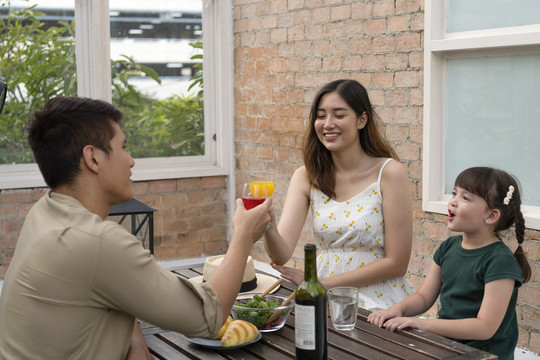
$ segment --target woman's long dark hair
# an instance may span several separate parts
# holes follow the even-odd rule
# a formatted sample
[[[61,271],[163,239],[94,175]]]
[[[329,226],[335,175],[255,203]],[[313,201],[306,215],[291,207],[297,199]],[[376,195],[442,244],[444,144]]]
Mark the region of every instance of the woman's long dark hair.
[[[488,167],[472,167],[459,174],[455,182],[455,187],[459,187],[474,194],[483,198],[486,202],[489,209],[498,209],[500,212],[500,217],[496,224],[495,235],[501,240],[500,232],[509,228],[515,223],[515,230],[518,247],[514,253],[514,255],[521,269],[523,282],[524,284],[531,278],[531,269],[524,252],[522,248],[522,244],[524,240],[525,224],[521,209],[521,199],[519,187],[517,180],[505,171]]]
[[[309,121],[309,125],[304,135],[303,146],[303,158],[310,182],[315,187],[331,198],[335,198],[335,171],[331,153],[320,141],[317,136],[314,126],[321,98],[328,93],[337,92],[340,96],[355,112],[357,117],[365,112],[367,116],[367,121],[365,127],[359,130],[359,134],[361,146],[368,155],[376,157],[388,157],[399,160],[397,154],[380,133],[375,123],[375,113],[373,109],[366,89],[358,81],[341,79],[328,83],[319,90],[313,101],[310,113]]]

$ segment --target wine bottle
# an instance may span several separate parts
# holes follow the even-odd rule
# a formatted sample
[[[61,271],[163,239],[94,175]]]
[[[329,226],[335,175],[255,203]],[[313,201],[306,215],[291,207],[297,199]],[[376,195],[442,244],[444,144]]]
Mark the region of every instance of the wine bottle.
[[[295,330],[296,360],[313,359],[320,360],[327,359],[327,299],[326,290],[322,284],[318,281],[316,270],[316,246],[313,244],[308,244],[304,246],[305,254],[305,261],[304,280],[297,288],[295,294]]]

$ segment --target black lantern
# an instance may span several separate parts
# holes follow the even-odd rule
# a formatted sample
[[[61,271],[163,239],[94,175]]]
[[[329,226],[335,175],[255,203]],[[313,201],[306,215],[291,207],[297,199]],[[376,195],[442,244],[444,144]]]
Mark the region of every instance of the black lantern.
[[[0,115],[3,109],[6,97],[7,91],[7,84],[4,82],[0,80]]]
[[[109,216],[121,216],[119,222],[121,225],[128,216],[131,223],[126,225],[130,225],[132,234],[140,238],[144,246],[148,236],[148,242],[147,247],[152,255],[154,252],[154,222],[153,213],[157,210],[149,206],[134,198],[124,203],[113,205],[109,207]],[[145,229],[143,232],[143,226],[146,225]]]

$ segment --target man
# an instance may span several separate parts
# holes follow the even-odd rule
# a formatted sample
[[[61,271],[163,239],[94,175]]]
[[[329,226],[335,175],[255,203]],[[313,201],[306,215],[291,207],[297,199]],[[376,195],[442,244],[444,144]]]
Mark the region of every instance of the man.
[[[271,200],[247,212],[239,199],[233,221],[234,232],[226,255],[219,270],[204,284],[197,284],[176,276],[156,263],[135,237],[117,223],[105,220],[111,205],[129,200],[133,195],[130,177],[134,161],[125,149],[126,139],[119,125],[123,113],[104,101],[73,97],[58,97],[48,101],[42,110],[36,111],[29,129],[29,141],[37,163],[50,191],[34,205],[25,220],[12,261],[5,278],[0,304],[0,359],[146,359],[151,357],[135,319],[139,318],[160,327],[184,333],[189,336],[214,337],[229,313],[240,287],[247,258],[254,242],[260,238],[268,226]]]

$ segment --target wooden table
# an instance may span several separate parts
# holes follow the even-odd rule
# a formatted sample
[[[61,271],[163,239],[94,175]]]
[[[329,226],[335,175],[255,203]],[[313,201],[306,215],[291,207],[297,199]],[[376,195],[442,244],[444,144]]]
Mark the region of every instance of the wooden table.
[[[345,332],[341,332],[334,329],[330,319],[328,319],[328,358],[341,360],[358,359],[407,359],[416,360],[439,359],[497,359],[497,356],[473,348],[437,335],[416,329],[393,332],[388,331],[370,324],[366,321],[369,311],[363,309],[359,309],[355,330]],[[141,328],[151,352],[156,359],[272,359],[295,359],[295,352],[294,311],[288,318],[285,326],[276,332],[262,333],[262,339],[257,342],[239,349],[227,350],[213,350],[193,344],[182,334],[161,329],[150,324],[141,323]],[[172,269],[175,273],[190,278],[202,274],[202,264]],[[285,280],[276,293],[287,297],[295,289],[295,285]]]

